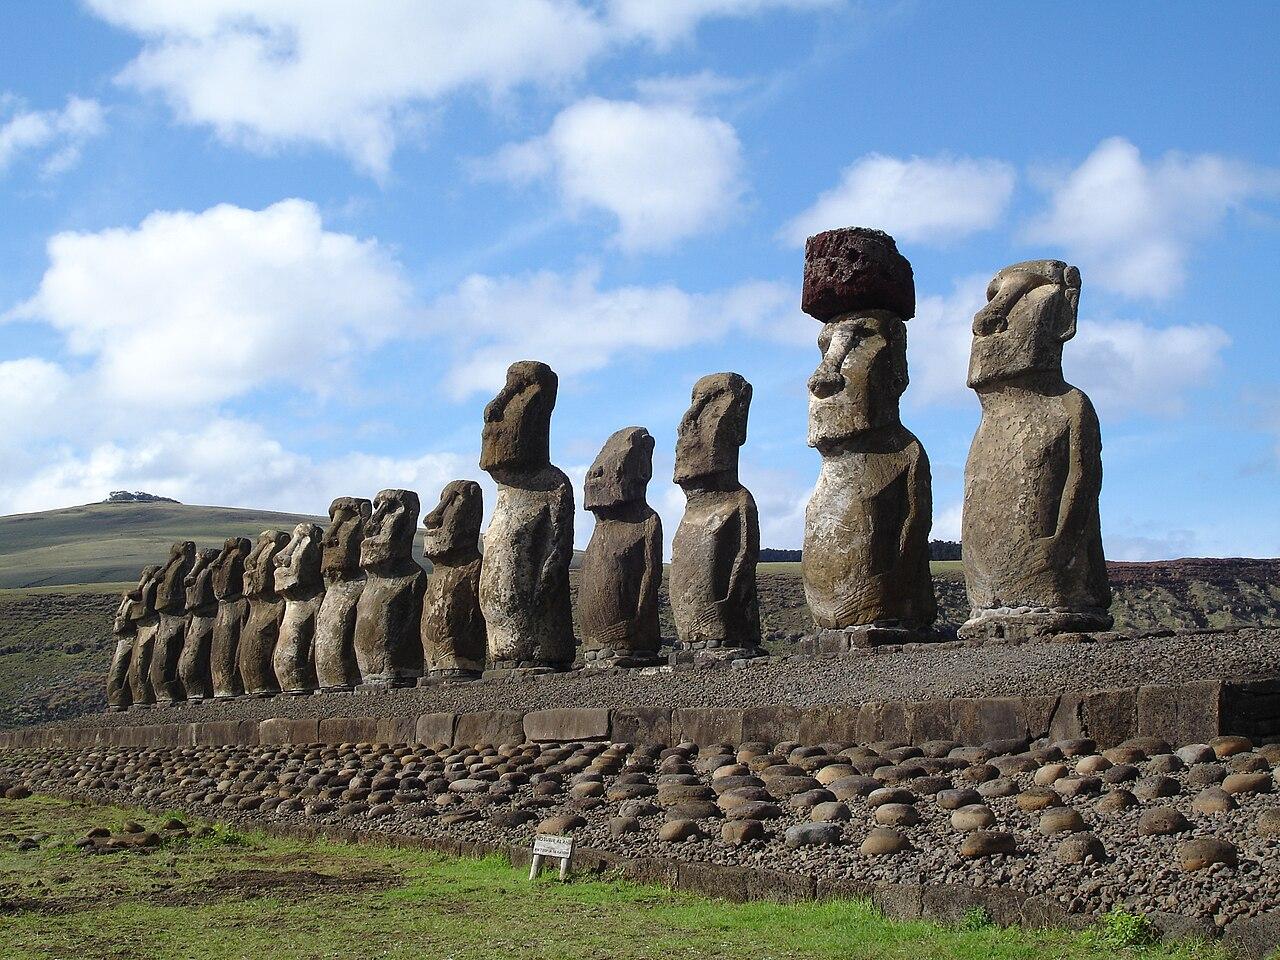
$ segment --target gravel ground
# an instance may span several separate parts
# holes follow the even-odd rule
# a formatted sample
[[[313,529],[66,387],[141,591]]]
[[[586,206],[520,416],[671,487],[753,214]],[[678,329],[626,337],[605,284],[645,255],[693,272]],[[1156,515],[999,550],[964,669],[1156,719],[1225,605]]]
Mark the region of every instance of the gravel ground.
[[[1119,905],[1147,914],[1170,911],[1220,928],[1280,904],[1280,804],[1273,792],[1280,778],[1280,748],[1226,737],[1172,754],[1170,745],[1146,738],[1097,755],[1088,741],[989,744],[979,749],[935,741],[912,749],[893,744],[745,745],[632,750],[627,744],[513,745],[478,750],[357,745],[12,752],[0,755],[0,786],[77,793],[105,803],[164,805],[205,817],[370,827],[419,835],[528,844],[541,823],[545,832],[571,832],[586,846],[634,857],[661,856],[696,862],[752,865],[831,879],[1012,888],[1025,894],[1048,894],[1073,913],[1095,914]],[[961,846],[976,834],[959,831],[941,802],[954,789],[972,790],[970,815],[990,817],[990,829],[1013,845],[1013,853],[965,857]],[[860,849],[879,818],[894,821],[907,849],[877,856]],[[1183,864],[1192,838],[1217,838],[1221,863],[1194,870]],[[1073,810],[1081,816],[1073,831],[1046,835],[1040,810],[1023,809],[1038,794],[1055,818]],[[1159,809],[1187,819],[1170,835],[1144,836],[1138,824]],[[795,846],[788,833],[829,814],[828,836],[816,845]],[[725,824],[750,822],[762,837],[735,846],[721,836]],[[1094,854],[1064,863],[1062,850],[1092,838],[1101,845]],[[895,806],[879,806],[871,788],[902,790]],[[691,830],[691,838],[675,843],[660,838],[660,830]],[[1210,793],[1223,811],[1201,812]],[[1122,794],[1131,802],[1127,810],[1110,810]],[[753,796],[760,805],[743,810],[740,805]],[[619,833],[623,816],[631,832]]]
[[[1058,642],[972,647],[949,643],[839,657],[766,657],[744,668],[590,672],[577,671],[537,678],[484,680],[453,686],[190,704],[100,715],[94,722],[113,725],[342,716],[392,717],[434,712],[468,712],[501,709],[525,711],[550,707],[747,707],[778,704],[798,707],[861,703],[876,700],[908,700],[1053,694],[1142,685],[1275,675],[1280,669],[1280,629],[1246,629],[1238,631],[1131,637],[1108,633],[1095,642]]]

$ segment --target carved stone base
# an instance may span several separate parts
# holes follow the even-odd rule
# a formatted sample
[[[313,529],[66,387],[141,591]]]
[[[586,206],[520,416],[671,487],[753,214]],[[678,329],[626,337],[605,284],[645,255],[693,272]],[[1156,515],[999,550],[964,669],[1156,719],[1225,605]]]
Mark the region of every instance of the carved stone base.
[[[668,662],[666,657],[655,653],[619,652],[610,648],[584,650],[583,670],[630,669],[645,668],[664,665]]]
[[[727,646],[718,641],[690,643],[677,642],[668,658],[668,663],[672,666],[720,666],[737,661],[745,661],[768,656],[768,652],[760,647]]]
[[[419,677],[396,677],[398,678],[372,680],[358,684],[354,688],[354,693],[375,693],[385,691],[389,689],[413,687],[417,684]]]
[[[324,686],[314,691],[311,691],[313,695],[318,695],[330,693],[351,693],[355,688],[355,684],[351,685],[336,685]]]
[[[108,705],[107,710],[109,712],[122,712],[131,708],[126,706],[118,705]]]
[[[839,655],[880,646],[938,642],[948,637],[931,627],[925,627],[900,621],[883,621],[870,624],[847,627],[842,629],[820,629],[800,641],[798,648],[799,652],[806,655]]]
[[[155,705],[148,703],[134,703],[127,708],[131,711],[141,711],[150,709]]]
[[[310,689],[291,689],[289,690],[282,691],[283,695],[294,697],[310,696],[314,691]]]
[[[482,677],[483,671],[459,669],[431,669],[425,675],[417,681],[417,686],[422,687],[436,686],[454,683],[463,683],[475,681]]]
[[[1065,633],[1089,633],[1109,630],[1113,625],[1113,617],[1105,610],[1074,610],[1046,608],[1019,607],[1015,608],[998,608],[979,611],[957,630],[960,639],[971,642],[1014,642],[1038,639]]]
[[[511,677],[531,677],[542,676],[562,672],[568,669],[567,665],[533,661],[493,660],[482,675],[482,679],[495,679]]]

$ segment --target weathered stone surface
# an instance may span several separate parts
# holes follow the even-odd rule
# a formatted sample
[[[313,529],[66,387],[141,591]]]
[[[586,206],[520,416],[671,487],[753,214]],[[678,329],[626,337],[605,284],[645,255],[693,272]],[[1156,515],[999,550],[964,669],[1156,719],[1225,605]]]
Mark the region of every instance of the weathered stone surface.
[[[805,264],[801,305],[804,312],[823,322],[846,313],[869,310],[891,311],[905,320],[915,315],[915,294],[913,272],[909,261],[899,253],[892,237],[878,230],[857,227],[830,230],[808,237],[805,250]]]
[[[545,741],[566,742],[585,740],[602,740],[610,737],[610,718],[608,709],[598,708],[556,708],[527,712],[523,718],[523,729],[525,740],[533,742]]]
[[[204,699],[213,696],[210,656],[219,601],[213,589],[213,564],[221,554],[217,549],[202,549],[197,552],[194,564],[184,581],[187,618],[184,641],[178,664],[179,677],[188,699]]]
[[[289,535],[270,528],[260,534],[245,562],[244,591],[248,604],[248,614],[241,631],[238,653],[239,670],[245,693],[261,696],[280,692],[273,666],[273,656],[284,611],[284,600],[274,591],[275,556],[289,542]]]
[[[452,745],[454,741],[454,734],[458,718],[456,714],[450,713],[432,713],[419,716],[416,721],[415,728],[415,738],[416,742],[432,746],[439,744],[446,746]]]
[[[113,622],[112,632],[116,639],[116,646],[108,672],[107,683],[107,703],[113,709],[124,709],[133,703],[133,689],[130,682],[130,672],[139,621],[145,616],[144,594],[160,567],[151,565],[142,569],[137,585],[123,595]]]
[[[150,679],[157,703],[170,703],[185,700],[185,694],[178,671],[186,627],[186,610],[185,579],[195,563],[196,548],[193,541],[178,541],[171,546],[168,560],[157,576],[158,582],[155,605],[159,618],[150,665]]]
[[[318,616],[325,591],[321,571],[323,530],[314,523],[304,522],[295,527],[288,543],[275,557],[275,589],[284,599],[285,608],[273,657],[273,667],[282,691],[293,693],[309,692],[317,688],[314,647]]]
[[[670,597],[680,647],[755,650],[760,644],[760,626],[755,574],[759,553],[759,522],[755,501],[738,480],[738,450],[745,441],[752,387],[737,373],[719,373],[702,377],[693,388],[691,405],[680,422],[676,450],[675,482],[684,489],[688,503],[673,540],[670,573]]]
[[[412,557],[412,548],[420,511],[419,497],[411,490],[387,489],[376,495],[361,547],[360,562],[366,576],[364,587],[357,602],[354,641],[355,658],[362,683],[377,685],[411,684],[422,675],[421,613],[427,578],[425,573]]]
[[[372,513],[372,502],[364,498],[340,497],[331,502],[329,511],[330,523],[324,534],[321,566],[325,589],[315,627],[314,654],[317,685],[323,690],[349,690],[361,681],[354,648],[357,605],[365,584],[365,575],[360,566],[360,552],[365,533],[365,526]]]
[[[519,711],[482,711],[458,715],[452,743],[458,746],[499,745],[505,743],[518,743],[524,741],[523,716]]]
[[[1193,871],[1202,870],[1218,864],[1234,867],[1238,861],[1238,852],[1236,846],[1228,841],[1211,837],[1199,837],[1180,844],[1177,851],[1179,865],[1185,871]]]
[[[131,693],[132,705],[152,704],[156,701],[150,678],[150,665],[154,650],[154,642],[159,620],[155,607],[156,592],[159,585],[159,575],[161,567],[153,567],[149,577],[144,577],[139,589],[139,597],[128,614],[135,624],[134,643],[127,674]]]
[[[968,381],[981,400],[982,419],[966,464],[962,538],[971,614],[960,635],[973,638],[1024,637],[1074,631],[1106,630],[1111,626],[1110,593],[1101,540],[1098,505],[1102,479],[1101,442],[1097,418],[1088,397],[1062,379],[1062,344],[1075,335],[1080,286],[1079,271],[1060,261],[1044,260],[1015,264],[999,272],[988,288],[988,304],[976,315]]]
[[[619,659],[631,665],[656,661],[659,644],[658,589],[662,574],[662,530],[660,517],[645,501],[647,485],[652,476],[653,437],[642,427],[627,427],[612,434],[587,473],[584,488],[584,506],[596,515],[596,524],[581,565],[579,604],[584,650],[589,665]]]
[[[248,615],[248,601],[244,596],[245,562],[254,546],[248,538],[233,537],[226,540],[219,555],[211,564],[213,589],[218,602],[211,645],[210,662],[212,688],[214,698],[225,698],[241,695],[244,691],[239,669],[239,645],[241,632]]]
[[[479,598],[486,624],[490,668],[524,668],[565,669],[574,661],[574,639],[568,575],[572,556],[574,503],[572,486],[567,476],[549,461],[550,421],[556,398],[559,379],[549,366],[535,361],[520,361],[509,366],[505,386],[485,408],[480,465],[498,484],[497,502],[484,538],[484,562],[480,574]]]
[[[468,480],[454,480],[444,487],[438,505],[425,519],[425,552],[433,567],[426,589],[421,624],[425,674],[429,677],[477,677],[483,669],[487,652],[487,634],[479,599],[479,589],[483,559],[479,549],[483,512],[483,495],[479,484]]]

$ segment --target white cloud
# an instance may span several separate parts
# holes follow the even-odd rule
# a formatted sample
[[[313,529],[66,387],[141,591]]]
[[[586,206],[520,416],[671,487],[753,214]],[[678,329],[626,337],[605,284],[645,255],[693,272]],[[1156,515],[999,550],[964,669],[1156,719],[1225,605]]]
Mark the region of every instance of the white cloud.
[[[1255,167],[1210,154],[1188,155],[1171,152],[1150,163],[1144,161],[1135,145],[1118,137],[1102,141],[1080,166],[1048,185],[1048,209],[1026,227],[1024,234],[1029,241],[1055,244],[1080,266],[1086,280],[1131,297],[1163,299],[1179,291],[1186,279],[1186,266],[1194,245],[1209,234],[1229,212],[1254,199],[1280,196],[1280,171]]]
[[[0,173],[4,172],[20,155],[31,154],[40,157],[40,168],[43,175],[54,176],[72,168],[79,160],[83,146],[89,139],[101,135],[105,131],[104,111],[96,101],[71,96],[61,110],[36,111],[23,109],[17,97],[0,95]]]
[[[410,314],[411,291],[399,265],[379,243],[325,230],[315,205],[299,200],[285,200],[259,211],[223,204],[203,212],[155,212],[137,227],[55,235],[48,243],[49,265],[34,296],[10,312],[6,318],[44,321],[62,333],[71,352],[90,358],[87,386],[106,404],[145,404],[162,399],[175,408],[223,401],[269,382],[292,381],[305,390],[335,379],[353,354],[375,346],[403,327]]]
[[[121,83],[163,96],[183,122],[211,126],[222,139],[261,150],[296,144],[315,144],[338,151],[375,176],[386,174],[397,141],[414,126],[417,112],[458,94],[500,95],[525,85],[550,86],[576,79],[591,62],[625,44],[641,41],[665,44],[689,35],[704,18],[753,15],[769,7],[813,7],[804,0],[699,0],[614,2],[605,9],[585,0],[395,0],[361,4],[337,0],[217,0],[199,3],[174,3],[167,0],[87,0],[91,9],[104,19],[143,38],[144,48],[119,76]]]
[[[742,160],[740,143],[732,127],[720,119],[702,115],[686,104],[664,103],[649,104],[589,98],[568,107],[556,117],[546,135],[504,148],[486,166],[488,171],[516,183],[551,177],[569,211],[603,210],[618,219],[617,245],[628,251],[668,248],[678,240],[716,228],[735,210],[742,192]]]
[[[944,243],[996,226],[1007,208],[1017,177],[1011,165],[997,160],[947,157],[899,159],[879,154],[868,154],[844,170],[839,183],[783,228],[781,237],[795,245],[802,245],[808,235],[843,226],[866,226],[886,230],[898,240],[919,243]]]

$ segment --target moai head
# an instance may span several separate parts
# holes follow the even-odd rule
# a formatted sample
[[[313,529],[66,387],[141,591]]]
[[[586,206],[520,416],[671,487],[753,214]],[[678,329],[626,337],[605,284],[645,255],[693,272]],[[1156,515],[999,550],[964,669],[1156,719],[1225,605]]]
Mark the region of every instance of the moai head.
[[[113,622],[113,634],[125,634],[133,631],[137,621],[145,615],[145,604],[143,597],[146,586],[153,579],[158,567],[154,565],[147,565],[141,572],[139,580],[135,587],[123,594]]]
[[[434,561],[458,552],[470,553],[477,552],[483,516],[483,493],[479,484],[469,480],[455,480],[444,486],[438,505],[424,518],[426,555]]]
[[[518,361],[509,367],[505,384],[495,398],[485,407],[480,468],[487,471],[515,468],[536,468],[550,463],[549,445],[550,422],[557,395],[558,377],[550,367],[538,361]]]
[[[277,553],[274,559],[275,571],[275,589],[283,594],[289,591],[300,593],[318,590],[322,587],[321,564],[323,530],[314,523],[305,522],[297,525],[285,547]]]
[[[245,561],[244,584],[244,595],[255,598],[272,597],[274,593],[275,558],[278,552],[285,547],[289,540],[289,536],[281,531],[270,529],[262,532],[258,537]]]
[[[185,578],[195,560],[196,548],[194,541],[175,541],[171,546],[168,561],[163,569],[156,597],[156,606],[158,610],[166,612],[176,612],[185,609]]]
[[[137,587],[130,594],[130,598],[133,602],[129,615],[131,620],[137,621],[155,613],[155,604],[161,571],[163,567],[156,565],[148,565],[142,569]]]
[[[629,427],[617,431],[609,437],[587,473],[584,486],[584,507],[596,513],[629,504],[644,502],[648,483],[652,476],[652,457],[656,441],[644,427]]]
[[[340,497],[332,501],[329,511],[330,523],[323,535],[323,552],[321,565],[323,574],[337,578],[354,576],[360,570],[360,552],[365,533],[365,526],[372,513],[372,502],[362,498]]]
[[[691,405],[680,422],[676,447],[674,481],[681,486],[697,486],[713,478],[727,485],[736,485],[739,449],[746,439],[748,414],[752,393],[752,386],[739,374],[728,372],[703,376],[693,387]]]
[[[413,490],[389,489],[378,493],[372,504],[372,513],[365,525],[365,534],[360,553],[360,565],[367,569],[380,565],[397,563],[412,559],[413,542],[420,513],[419,497]]]
[[[215,595],[219,600],[228,600],[238,598],[243,592],[245,576],[245,564],[254,544],[246,537],[233,537],[226,540],[222,549],[213,563],[213,587]]]
[[[1061,372],[1062,345],[1075,335],[1081,280],[1078,268],[1056,260],[1037,260],[1018,263],[1000,270],[987,288],[988,303],[974,317],[968,385],[977,390],[1026,374],[1038,372]]]
[[[211,566],[221,554],[218,549],[206,548],[198,551],[191,569],[184,579],[185,597],[185,606],[188,611],[207,606],[215,602],[216,598],[211,582],[212,576]]]

